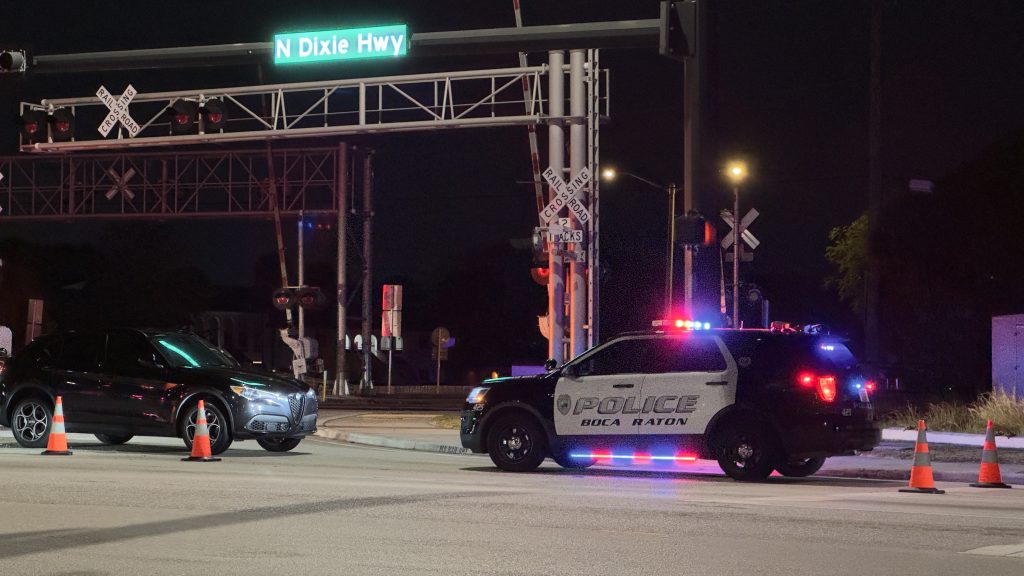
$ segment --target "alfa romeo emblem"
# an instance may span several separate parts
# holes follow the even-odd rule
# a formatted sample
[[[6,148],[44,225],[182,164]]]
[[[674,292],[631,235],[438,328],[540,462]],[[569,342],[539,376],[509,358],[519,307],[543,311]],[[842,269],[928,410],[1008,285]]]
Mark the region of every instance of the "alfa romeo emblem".
[[[566,415],[569,413],[571,405],[571,400],[569,395],[564,394],[557,397],[556,404],[557,408],[562,415]]]

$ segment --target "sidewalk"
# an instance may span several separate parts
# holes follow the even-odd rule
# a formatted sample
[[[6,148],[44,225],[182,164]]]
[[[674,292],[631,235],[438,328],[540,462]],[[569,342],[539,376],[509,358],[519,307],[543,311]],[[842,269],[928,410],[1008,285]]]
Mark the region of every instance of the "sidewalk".
[[[428,452],[465,455],[478,458],[486,456],[472,454],[461,446],[457,430],[437,428],[431,422],[439,413],[372,412],[325,410],[320,413],[317,436],[328,439],[356,444]],[[879,457],[866,453],[862,455],[829,458],[819,475],[862,478],[908,480],[912,462],[906,459]],[[933,469],[936,480],[954,482],[973,482],[977,480],[979,464],[966,462],[933,462]],[[1002,479],[1009,484],[1024,485],[1024,465],[1001,464]],[[680,471],[721,474],[720,469],[714,461],[702,460]]]

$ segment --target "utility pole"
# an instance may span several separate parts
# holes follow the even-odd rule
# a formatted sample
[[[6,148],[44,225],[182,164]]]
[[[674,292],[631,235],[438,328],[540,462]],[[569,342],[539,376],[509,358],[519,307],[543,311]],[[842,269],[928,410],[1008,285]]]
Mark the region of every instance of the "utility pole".
[[[707,49],[708,44],[707,31],[711,28],[706,24],[710,14],[708,4],[709,0],[695,0],[696,26],[696,37],[693,53],[688,56],[684,63],[684,150],[683,213],[688,214],[699,209],[698,194],[701,182],[700,174],[701,156],[701,107],[706,85]],[[684,298],[686,314],[693,316],[694,276],[693,262],[694,258],[694,250],[686,249],[684,253]]]
[[[879,301],[881,280],[879,263],[875,244],[879,228],[883,198],[882,180],[881,135],[881,33],[883,0],[872,0],[871,9],[871,62],[870,66],[869,143],[868,213],[867,264],[865,278],[865,348],[867,363],[871,366],[877,366],[880,362],[880,320]]]

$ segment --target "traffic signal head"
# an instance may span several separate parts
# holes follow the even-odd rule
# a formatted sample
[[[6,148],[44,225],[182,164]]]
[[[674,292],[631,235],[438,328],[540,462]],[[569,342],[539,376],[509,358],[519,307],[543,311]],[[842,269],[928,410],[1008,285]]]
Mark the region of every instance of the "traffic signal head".
[[[14,50],[4,50],[0,52],[0,73],[13,73],[24,72],[26,69],[26,56],[24,51]]]
[[[199,111],[203,119],[203,128],[204,132],[218,131],[225,129],[227,118],[224,102],[219,99],[211,99],[204,102]]]
[[[74,116],[69,108],[60,108],[55,110],[49,117],[49,121],[51,125],[51,134],[53,142],[64,142],[72,140],[74,136]]]
[[[196,102],[178,99],[167,109],[170,120],[170,132],[174,135],[182,135],[195,133],[198,115],[198,106]]]
[[[705,219],[700,215],[695,213],[691,213],[677,218],[677,241],[681,244],[688,246],[695,246],[704,245],[707,241]]]
[[[664,56],[679,60],[696,55],[697,5],[696,0],[681,0],[679,1],[663,1],[661,5],[660,24],[659,53]]]
[[[294,290],[289,288],[281,288],[273,293],[272,299],[274,308],[280,310],[286,310],[292,308],[296,301]]]
[[[31,143],[42,142],[46,142],[48,138],[48,133],[47,129],[48,123],[48,114],[42,110],[28,110],[22,114],[19,120],[20,129],[22,137]]]

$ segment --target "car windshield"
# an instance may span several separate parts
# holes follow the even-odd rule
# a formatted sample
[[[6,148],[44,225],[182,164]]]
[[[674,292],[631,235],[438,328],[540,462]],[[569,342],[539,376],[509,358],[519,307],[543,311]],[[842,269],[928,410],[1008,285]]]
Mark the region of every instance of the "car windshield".
[[[237,367],[238,363],[227,353],[219,350],[208,342],[196,336],[183,334],[162,334],[149,338],[173,367],[186,368],[221,367]]]

